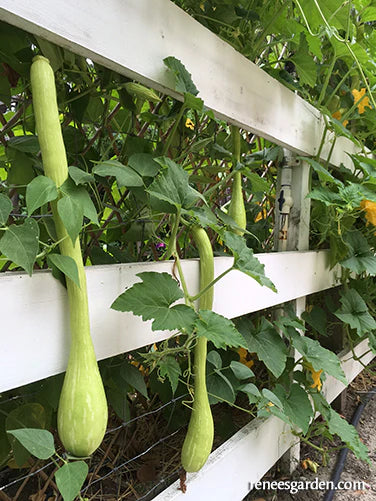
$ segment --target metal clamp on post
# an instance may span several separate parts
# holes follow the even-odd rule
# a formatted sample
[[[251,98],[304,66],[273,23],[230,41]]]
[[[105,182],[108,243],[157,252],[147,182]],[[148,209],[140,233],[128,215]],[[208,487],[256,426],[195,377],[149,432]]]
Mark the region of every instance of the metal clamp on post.
[[[292,191],[291,187],[292,179],[292,166],[295,161],[294,155],[289,150],[285,150],[284,162],[281,168],[280,176],[280,190],[278,200],[278,207],[280,215],[278,229],[278,251],[285,251],[287,247],[288,229],[290,212],[293,205]]]

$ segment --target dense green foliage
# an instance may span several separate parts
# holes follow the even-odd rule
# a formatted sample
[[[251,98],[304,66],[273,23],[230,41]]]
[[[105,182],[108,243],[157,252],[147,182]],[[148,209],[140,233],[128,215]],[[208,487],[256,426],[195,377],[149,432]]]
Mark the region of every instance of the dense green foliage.
[[[137,397],[146,401],[156,392],[163,403],[189,392],[194,400],[192,379],[194,375],[193,349],[207,339],[206,385],[210,404],[224,402],[254,416],[275,415],[290,424],[308,443],[314,436],[322,435],[321,451],[325,457],[329,441],[335,433],[364,460],[368,452],[355,432],[328,406],[320,390],[328,374],[346,383],[337,355],[331,349],[330,334],[342,334],[351,349],[361,340],[368,337],[370,348],[376,354],[375,290],[376,160],[364,156],[365,148],[374,151],[376,123],[374,89],[376,82],[376,5],[374,1],[305,0],[295,1],[204,1],[176,0],[177,4],[286,86],[298,93],[325,114],[326,127],[321,148],[330,130],[358,145],[360,154],[352,157],[354,168],[331,167],[330,158],[322,159],[320,148],[315,158],[308,159],[312,175],[311,249],[330,248],[331,265],[342,264],[343,287],[310,298],[302,323],[287,306],[283,318],[277,318],[269,311],[231,321],[205,308],[193,309],[193,303],[209,291],[206,287],[193,297],[186,286],[179,260],[199,255],[192,238],[192,228],[205,228],[216,255],[234,256],[230,270],[240,270],[264,286],[275,289],[253,252],[271,251],[276,172],[284,154],[280,147],[240,131],[240,149],[234,145],[232,129],[206,109],[184,64],[171,56],[163,62],[174,73],[181,102],[160,94],[62,48],[2,23],[0,43],[3,70],[0,76],[1,123],[0,136],[0,270],[24,270],[31,275],[34,270],[49,267],[60,280],[79,281],[76,267],[60,253],[50,205],[59,198],[59,215],[72,241],[79,235],[85,265],[174,259],[176,276],[144,272],[137,283],[113,301],[113,309],[130,312],[152,322],[152,330],[170,330],[176,335],[158,345],[147,346],[144,350],[100,363],[108,400],[119,419],[125,421],[137,412]],[[48,57],[56,74],[58,103],[69,167],[69,178],[61,188],[45,178],[31,101],[29,69],[35,53]],[[0,414],[0,464],[24,465],[35,448],[28,436],[9,431],[18,428],[47,429],[54,426],[61,378],[57,377],[21,390],[22,399],[6,401]],[[246,230],[230,213],[232,180],[242,181],[247,220]],[[83,466],[77,463],[78,484],[82,485]],[[179,424],[187,423],[188,412],[175,417]],[[44,450],[52,439],[47,435],[39,438]],[[316,411],[323,415],[324,421],[311,424]],[[296,361],[292,355],[294,349],[301,355]],[[174,304],[183,298],[186,304]]]

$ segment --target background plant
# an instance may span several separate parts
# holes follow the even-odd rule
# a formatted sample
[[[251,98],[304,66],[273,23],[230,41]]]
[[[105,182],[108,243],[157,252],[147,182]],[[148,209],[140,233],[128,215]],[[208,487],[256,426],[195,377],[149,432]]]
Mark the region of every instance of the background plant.
[[[276,169],[283,156],[281,149],[243,131],[241,135],[241,163],[234,165],[230,128],[207,111],[182,66],[172,57],[165,62],[176,72],[178,90],[185,92],[183,104],[144,87],[80,57],[2,23],[3,72],[0,77],[2,107],[0,220],[3,236],[0,240],[2,271],[24,268],[28,272],[49,266],[64,281],[64,274],[74,276],[74,271],[60,260],[49,205],[55,194],[53,186],[44,186],[30,97],[28,70],[33,55],[40,52],[49,57],[57,75],[59,104],[70,167],[70,180],[64,191],[75,208],[72,233],[83,225],[82,243],[86,265],[163,259],[175,248],[179,259],[198,255],[188,236],[192,223],[206,227],[217,256],[271,250]],[[240,332],[242,348],[227,348],[217,336],[210,340],[207,367],[207,382],[211,403],[227,402],[253,415],[276,415],[311,436],[313,432],[308,426],[315,410],[320,410],[327,422],[328,437],[337,432],[363,459],[367,454],[352,431],[326,405],[319,390],[326,373],[343,379],[336,357],[324,350],[326,329],[337,322],[351,347],[367,336],[374,351],[373,288],[374,262],[374,233],[372,225],[374,162],[354,155],[354,170],[330,168],[330,158],[324,161],[318,156],[309,160],[312,170],[312,248],[330,248],[332,264],[342,264],[344,288],[334,299],[329,324],[318,320],[324,310],[320,301],[305,317],[309,327],[302,339],[296,335],[305,328],[293,315],[286,315],[285,323],[276,323],[269,312],[244,319],[226,325],[231,332]],[[257,64],[318,107],[327,116],[327,130],[347,137],[362,146],[374,147],[373,63],[374,59],[373,2],[228,2],[179,3]],[[185,394],[190,353],[194,340],[187,330],[158,346],[147,347],[144,354],[132,353],[100,363],[111,405],[120,419],[128,420],[142,401],[149,402],[152,387],[164,401]],[[22,422],[22,426],[47,428],[55,423],[49,386],[60,387],[56,377],[34,393],[25,389],[21,399],[7,402],[2,415],[1,451],[4,463],[14,460],[16,446],[3,431],[16,425],[8,420],[11,412],[27,413],[19,404],[35,406],[37,424]],[[243,244],[227,245],[237,227],[227,214],[233,169],[242,173],[247,209],[247,230]],[[161,188],[171,172],[177,173],[184,189],[192,199],[169,198]],[[291,347],[297,349],[303,358],[296,362],[289,355]],[[273,348],[273,357],[264,352],[261,339]],[[13,244],[20,237],[24,245],[21,250]],[[180,225],[173,224],[180,209]],[[315,15],[308,17],[304,15],[308,8]]]

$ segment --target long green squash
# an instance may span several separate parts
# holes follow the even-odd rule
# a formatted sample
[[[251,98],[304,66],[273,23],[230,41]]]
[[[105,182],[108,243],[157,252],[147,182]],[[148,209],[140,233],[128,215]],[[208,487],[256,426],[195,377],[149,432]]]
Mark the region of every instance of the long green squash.
[[[246,229],[247,220],[242,188],[242,183],[241,172],[237,171],[233,176],[231,199],[229,206],[228,213],[240,228]],[[240,142],[241,138],[239,129],[235,126],[231,126],[231,133],[233,144],[233,164],[240,162],[241,148],[241,144]],[[245,232],[238,230],[234,232],[242,236]]]
[[[92,454],[102,441],[107,425],[108,413],[105,393],[98,367],[90,333],[86,280],[79,239],[73,244],[57,212],[57,201],[51,204],[61,254],[72,258],[76,263],[79,276],[80,287],[66,277],[70,312],[71,345],[68,365],[60,398],[58,413],[58,432],[65,449],[73,455],[80,457]],[[60,125],[56,94],[54,75],[47,59],[38,55],[33,61],[31,68],[31,79],[34,113],[45,175],[52,179],[59,188],[64,183],[68,176],[67,158]]]
[[[182,450],[181,457],[183,468],[188,472],[195,472],[202,468],[207,460],[212,448],[214,433],[214,425],[207,392],[206,383],[206,369],[207,339],[203,337],[198,337],[194,352],[194,399],[191,417]],[[191,233],[199,252],[200,262],[200,290],[204,289],[214,278],[214,258],[211,243],[205,230],[196,226]],[[211,310],[213,305],[213,286],[200,297],[200,309],[204,309]]]

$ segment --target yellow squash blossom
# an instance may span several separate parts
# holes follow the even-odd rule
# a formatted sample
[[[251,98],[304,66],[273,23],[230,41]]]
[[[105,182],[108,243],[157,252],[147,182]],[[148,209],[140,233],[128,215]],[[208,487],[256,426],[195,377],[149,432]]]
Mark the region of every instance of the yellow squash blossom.
[[[365,96],[366,88],[363,88],[359,91],[355,89],[352,90],[352,94],[354,98],[354,102],[357,103],[358,110],[359,114],[363,114],[365,112],[365,108],[367,107],[372,108],[369,102],[369,100],[368,96]]]
[[[315,371],[312,366],[307,368],[310,370],[312,379],[313,379],[313,383],[311,386],[311,388],[317,388],[318,391],[321,391],[322,385],[321,379],[320,377],[323,371],[324,370]]]
[[[368,200],[362,200],[360,206],[365,212],[365,216],[367,221],[373,225],[376,226],[376,202],[375,202]]]
[[[185,124],[186,127],[192,130],[194,130],[194,123],[191,119],[187,118]]]
[[[254,365],[254,361],[251,358],[251,356],[249,352],[244,348],[239,348],[238,351],[238,353],[240,357],[239,362],[245,365],[250,368]]]
[[[267,218],[267,212],[266,208],[262,208],[262,209],[256,216],[254,220],[255,223],[259,221]]]
[[[332,117],[340,121],[342,117],[342,115],[341,110],[338,110],[332,114]],[[344,120],[342,123],[344,127],[346,127],[348,123],[348,120]]]

